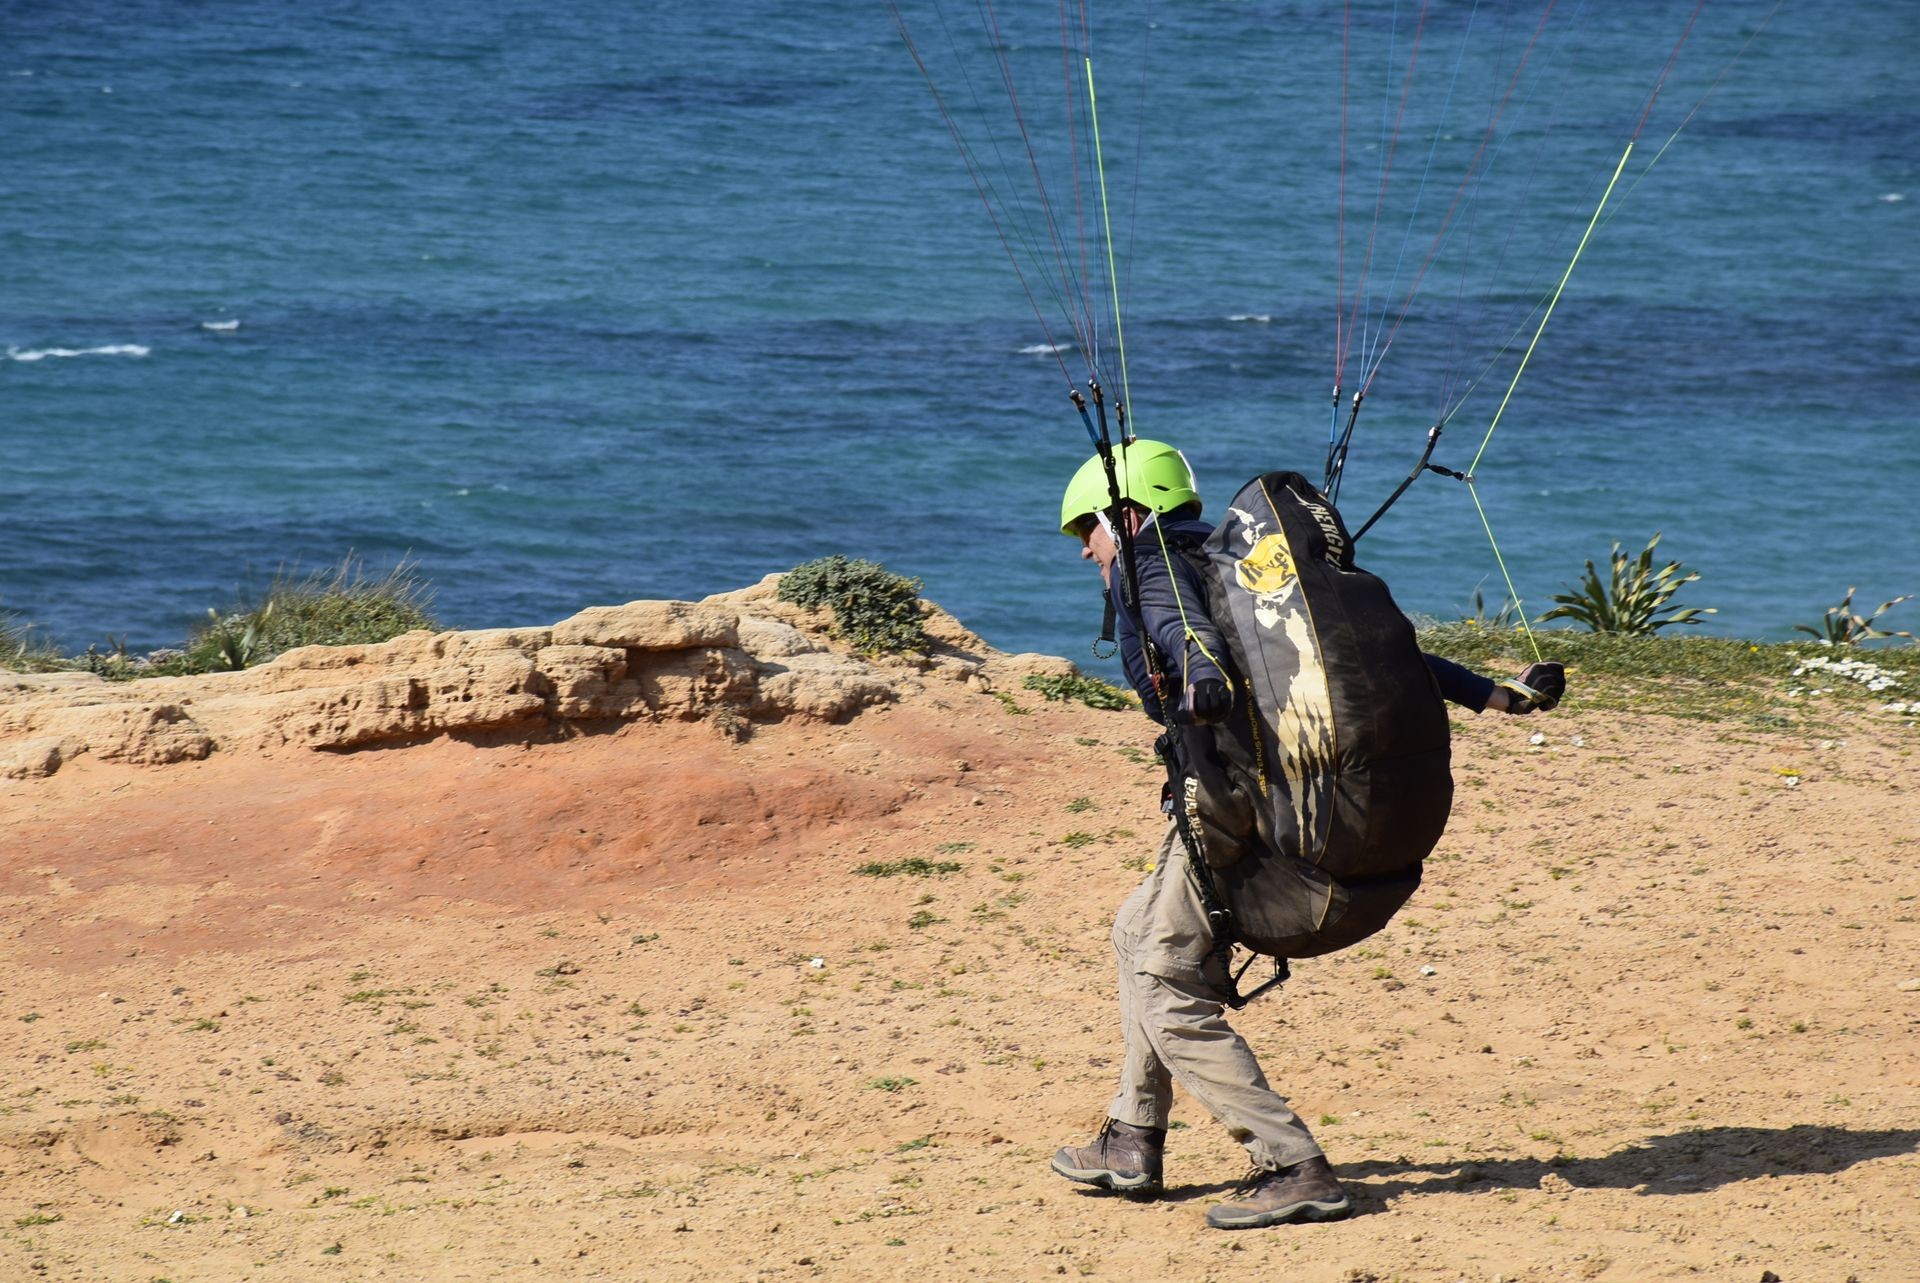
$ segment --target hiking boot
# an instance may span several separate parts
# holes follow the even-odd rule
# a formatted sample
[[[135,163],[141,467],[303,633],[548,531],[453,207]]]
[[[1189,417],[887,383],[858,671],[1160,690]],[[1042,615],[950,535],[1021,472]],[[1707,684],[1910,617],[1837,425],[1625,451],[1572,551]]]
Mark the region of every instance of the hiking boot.
[[[1109,1118],[1091,1145],[1080,1147],[1063,1147],[1054,1156],[1051,1166],[1054,1171],[1068,1179],[1126,1193],[1138,1194],[1158,1192],[1162,1185],[1165,1128],[1140,1127]]]
[[[1279,1170],[1256,1169],[1234,1192],[1242,1197],[1210,1207],[1206,1220],[1211,1227],[1227,1229],[1252,1228],[1296,1221],[1323,1221],[1343,1218],[1351,1212],[1351,1205],[1324,1155],[1315,1157]]]

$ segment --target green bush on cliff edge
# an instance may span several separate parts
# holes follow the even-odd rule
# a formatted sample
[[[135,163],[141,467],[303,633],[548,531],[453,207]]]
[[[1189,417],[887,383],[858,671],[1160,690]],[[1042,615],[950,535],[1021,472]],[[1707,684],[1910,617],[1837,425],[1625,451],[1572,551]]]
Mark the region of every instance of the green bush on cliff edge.
[[[834,618],[832,633],[864,654],[899,652],[924,653],[930,645],[919,600],[921,581],[887,571],[877,563],[836,554],[804,563],[782,577],[777,592],[778,599],[809,608],[831,610]]]
[[[439,627],[430,612],[432,587],[418,575],[418,564],[405,558],[384,573],[370,574],[362,561],[351,555],[333,566],[301,577],[281,571],[262,600],[224,613],[214,609],[181,648],[167,648],[144,655],[129,655],[123,642],[110,639],[106,649],[90,645],[84,653],[68,656],[33,637],[31,627],[9,615],[0,615],[0,669],[34,672],[89,671],[111,679],[179,675],[246,668],[300,646],[380,643],[410,631]]]

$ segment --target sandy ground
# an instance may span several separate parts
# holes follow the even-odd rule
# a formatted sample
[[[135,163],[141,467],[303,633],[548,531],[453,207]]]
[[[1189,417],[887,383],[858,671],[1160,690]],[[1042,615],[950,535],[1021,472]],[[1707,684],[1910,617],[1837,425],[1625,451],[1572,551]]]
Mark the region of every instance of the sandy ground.
[[[80,760],[49,780],[0,787],[0,1279],[149,1280],[1030,1278],[1384,1280],[1920,1280],[1920,957],[1915,926],[1920,789],[1912,729],[1859,717],[1828,742],[1570,708],[1549,718],[1457,718],[1455,819],[1416,901],[1385,933],[1347,953],[1296,965],[1294,980],[1238,1017],[1276,1082],[1315,1127],[1358,1205],[1346,1223],[1234,1233],[1206,1230],[1203,1211],[1243,1174],[1245,1156],[1189,1098],[1177,1099],[1165,1200],[1148,1204],[1081,1190],[1047,1171],[1051,1150],[1098,1125],[1119,1059],[1107,926],[1159,833],[1145,719],[1023,700],[1026,716],[955,687],[832,727],[768,726],[739,743],[708,725],[645,725],[549,744],[437,742],[399,749],[133,768]],[[945,873],[858,876],[859,864],[915,857],[961,866]]]

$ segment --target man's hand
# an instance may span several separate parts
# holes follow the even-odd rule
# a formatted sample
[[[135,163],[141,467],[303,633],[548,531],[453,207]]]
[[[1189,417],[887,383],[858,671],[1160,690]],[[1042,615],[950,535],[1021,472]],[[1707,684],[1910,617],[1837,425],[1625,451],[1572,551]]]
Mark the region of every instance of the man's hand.
[[[1195,724],[1213,724],[1224,720],[1232,709],[1232,694],[1226,683],[1213,679],[1202,679],[1193,683],[1187,690],[1187,707],[1191,721]]]
[[[1516,679],[1502,679],[1495,684],[1506,692],[1506,712],[1514,714],[1525,714],[1553,709],[1566,693],[1566,681],[1563,664],[1555,662],[1541,662],[1528,665]]]

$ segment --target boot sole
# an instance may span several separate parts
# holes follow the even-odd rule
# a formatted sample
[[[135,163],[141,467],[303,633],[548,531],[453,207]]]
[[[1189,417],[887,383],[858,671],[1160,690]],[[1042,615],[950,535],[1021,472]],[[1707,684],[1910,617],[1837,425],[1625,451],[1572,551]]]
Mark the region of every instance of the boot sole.
[[[1129,1194],[1157,1193],[1161,1188],[1161,1181],[1146,1173],[1127,1174],[1105,1169],[1081,1169],[1064,1166],[1056,1161],[1051,1166],[1052,1170],[1067,1179],[1078,1182]]]
[[[1239,1214],[1223,1213],[1220,1207],[1211,1208],[1207,1215],[1208,1226],[1220,1229],[1250,1229],[1290,1223],[1331,1221],[1346,1218],[1352,1211],[1351,1201],[1344,1198],[1337,1202],[1308,1201],[1281,1208]]]

